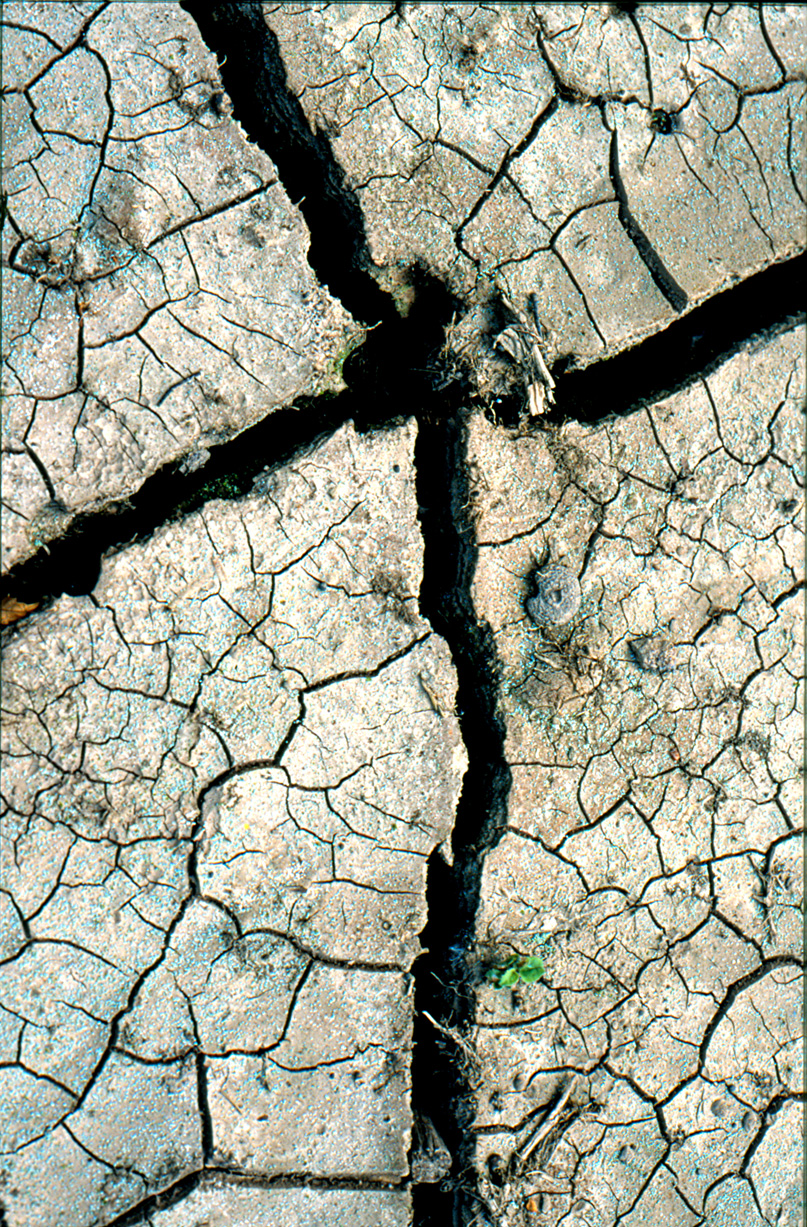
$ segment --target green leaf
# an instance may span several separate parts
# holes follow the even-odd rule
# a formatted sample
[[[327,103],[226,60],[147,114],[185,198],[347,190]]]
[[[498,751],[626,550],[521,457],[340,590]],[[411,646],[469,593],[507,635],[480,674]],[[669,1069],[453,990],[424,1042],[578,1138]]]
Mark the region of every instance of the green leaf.
[[[515,967],[511,967],[503,972],[500,976],[498,983],[500,988],[509,987],[517,983],[519,976],[519,972]]]
[[[519,967],[522,969],[530,969],[537,968],[543,971],[544,967],[543,961],[541,955],[533,955],[531,956],[526,956],[520,960]]]
[[[534,956],[524,961],[524,965],[520,968],[518,973],[522,981],[526,983],[531,983],[540,980],[544,973],[544,964],[538,956]]]

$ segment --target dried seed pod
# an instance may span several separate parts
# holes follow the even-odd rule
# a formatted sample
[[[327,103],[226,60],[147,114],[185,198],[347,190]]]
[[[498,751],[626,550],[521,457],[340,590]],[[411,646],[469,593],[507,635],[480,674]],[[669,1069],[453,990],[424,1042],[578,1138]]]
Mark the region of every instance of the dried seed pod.
[[[555,564],[535,574],[535,594],[526,600],[525,607],[527,614],[536,625],[562,625],[570,621],[576,614],[581,604],[581,590],[579,582],[574,573],[564,566]]]

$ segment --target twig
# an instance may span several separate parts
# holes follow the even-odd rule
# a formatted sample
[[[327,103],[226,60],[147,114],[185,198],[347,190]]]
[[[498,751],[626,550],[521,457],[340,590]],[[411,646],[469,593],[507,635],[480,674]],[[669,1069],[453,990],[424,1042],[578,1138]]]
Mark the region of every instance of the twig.
[[[569,1082],[555,1106],[551,1109],[534,1134],[526,1141],[524,1150],[514,1149],[511,1163],[515,1158],[514,1173],[522,1171],[531,1157],[540,1145],[558,1124],[564,1109],[570,1098],[578,1081],[574,1076]]]
[[[520,368],[527,387],[529,412],[532,417],[543,413],[548,405],[553,406],[555,383],[541,352],[537,327],[506,298],[502,295],[502,303],[518,322],[516,326],[508,326],[495,339],[496,345],[510,356]]]

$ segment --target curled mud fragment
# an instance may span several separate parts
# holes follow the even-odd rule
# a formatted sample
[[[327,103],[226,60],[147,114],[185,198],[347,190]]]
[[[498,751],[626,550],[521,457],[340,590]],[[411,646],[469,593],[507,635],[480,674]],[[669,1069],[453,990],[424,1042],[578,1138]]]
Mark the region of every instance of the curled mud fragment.
[[[536,593],[525,601],[525,609],[531,620],[537,625],[565,625],[576,615],[581,603],[581,591],[579,581],[572,571],[561,565],[553,565],[537,573],[534,578]]]

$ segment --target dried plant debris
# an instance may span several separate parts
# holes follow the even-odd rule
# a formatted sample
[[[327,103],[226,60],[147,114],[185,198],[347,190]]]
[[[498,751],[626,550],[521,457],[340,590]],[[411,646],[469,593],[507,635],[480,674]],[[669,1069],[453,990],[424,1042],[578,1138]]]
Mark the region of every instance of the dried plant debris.
[[[5,626],[13,624],[39,608],[39,603],[27,603],[10,596],[4,596],[0,605],[0,625]]]
[[[526,388],[528,411],[531,416],[539,416],[554,404],[554,393],[555,383],[539,347],[539,328],[537,316],[532,324],[527,316],[516,309],[508,300],[503,298],[503,304],[517,322],[505,328],[495,339],[496,346],[510,356],[518,368]],[[535,295],[530,298],[531,309],[537,311]]]
[[[746,277],[803,249],[803,214],[807,189],[804,150],[804,24],[800,5],[634,5],[584,4],[402,5],[393,13],[383,6],[266,3],[263,12],[278,43],[290,84],[312,130],[323,131],[362,212],[371,257],[380,268],[396,270],[421,259],[473,303],[500,286],[516,310],[506,342],[535,364],[532,294],[547,342],[538,346],[550,371],[559,357],[573,355],[585,364],[662,330],[681,313]],[[538,377],[533,408],[539,410],[547,385]]]
[[[452,1166],[452,1159],[448,1149],[429,1118],[421,1115],[415,1115],[413,1129],[413,1155],[411,1165],[411,1177],[414,1184],[438,1182],[447,1176]]]

